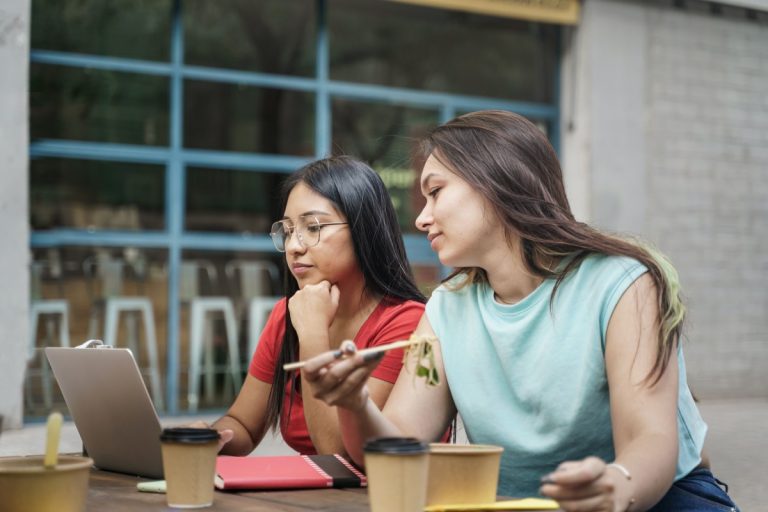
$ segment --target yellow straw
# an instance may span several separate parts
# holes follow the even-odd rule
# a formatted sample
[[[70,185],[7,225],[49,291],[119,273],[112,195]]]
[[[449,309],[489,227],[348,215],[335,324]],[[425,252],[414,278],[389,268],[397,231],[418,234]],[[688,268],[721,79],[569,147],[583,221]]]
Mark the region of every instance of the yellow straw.
[[[58,412],[52,412],[47,419],[46,432],[46,443],[44,459],[44,466],[50,469],[54,468],[57,464],[61,427],[63,420],[62,415]]]

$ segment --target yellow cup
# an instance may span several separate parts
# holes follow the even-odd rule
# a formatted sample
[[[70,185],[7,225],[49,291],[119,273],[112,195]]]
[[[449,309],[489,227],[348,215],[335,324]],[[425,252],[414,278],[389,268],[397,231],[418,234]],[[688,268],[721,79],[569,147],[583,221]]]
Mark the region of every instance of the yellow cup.
[[[214,498],[214,480],[219,436],[217,430],[190,428],[166,428],[160,436],[164,473],[166,481],[166,499],[168,506],[176,508],[200,508],[212,506]]]
[[[422,512],[425,505],[428,464],[428,445],[412,438],[380,438],[369,441],[364,447],[365,464],[368,481],[368,493],[371,512]]]
[[[480,503],[491,503],[496,501],[502,447],[491,445],[461,445],[441,443],[430,443],[429,474],[427,490],[427,505],[438,505]]]
[[[90,469],[93,464],[92,458],[59,455],[56,467],[49,469],[44,468],[43,456],[17,457],[0,458],[0,511],[7,512],[82,512],[85,508],[88,491]]]

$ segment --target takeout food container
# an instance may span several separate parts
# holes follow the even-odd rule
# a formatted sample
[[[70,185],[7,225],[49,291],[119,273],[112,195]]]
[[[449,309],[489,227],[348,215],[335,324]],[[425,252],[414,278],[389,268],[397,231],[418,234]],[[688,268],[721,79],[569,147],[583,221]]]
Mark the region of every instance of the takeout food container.
[[[46,469],[43,463],[44,456],[14,457],[0,458],[0,512],[82,512],[85,508],[90,470],[94,460],[84,457],[59,455],[57,464],[54,468]]]
[[[501,455],[503,451],[501,446],[473,444],[462,445],[442,443],[431,443],[430,447],[427,498],[427,505],[441,505],[471,503],[492,503],[496,500]]]

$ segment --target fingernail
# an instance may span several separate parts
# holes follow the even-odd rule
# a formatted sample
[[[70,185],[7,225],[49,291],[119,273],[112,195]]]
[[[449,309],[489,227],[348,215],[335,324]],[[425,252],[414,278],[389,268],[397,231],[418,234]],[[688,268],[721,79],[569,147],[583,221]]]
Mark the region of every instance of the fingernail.
[[[551,474],[543,476],[540,480],[541,484],[553,484],[556,482],[555,481]]]
[[[340,351],[348,353],[353,353],[355,352],[357,347],[355,345],[351,340],[345,340],[340,347]]]
[[[333,352],[333,354],[334,358],[337,359],[343,356],[343,351],[339,349]]]
[[[378,360],[382,358],[385,354],[384,352],[377,352],[373,353],[369,353],[362,355],[362,358],[364,362],[368,362]]]

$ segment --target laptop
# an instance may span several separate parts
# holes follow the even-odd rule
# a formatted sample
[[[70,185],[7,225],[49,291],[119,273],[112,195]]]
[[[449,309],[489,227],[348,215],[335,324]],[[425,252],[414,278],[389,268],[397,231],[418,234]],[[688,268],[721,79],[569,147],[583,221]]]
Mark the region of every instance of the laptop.
[[[161,425],[132,353],[128,349],[112,348],[95,339],[76,348],[48,347],[45,352],[88,456],[92,458],[96,467],[100,469],[152,478],[163,478],[162,460],[160,443]]]

